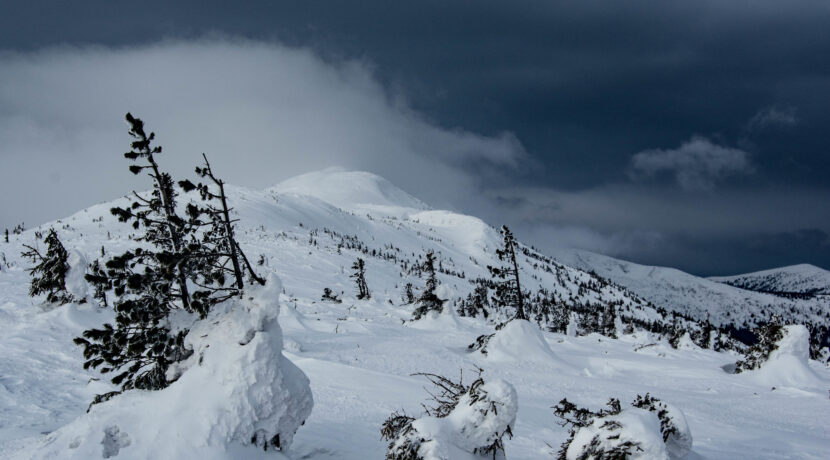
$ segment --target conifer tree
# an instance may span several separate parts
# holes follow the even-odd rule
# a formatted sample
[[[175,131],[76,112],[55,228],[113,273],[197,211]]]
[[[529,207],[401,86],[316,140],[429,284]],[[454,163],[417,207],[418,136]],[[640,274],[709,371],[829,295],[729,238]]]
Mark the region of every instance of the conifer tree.
[[[28,271],[32,277],[30,286],[29,295],[34,296],[46,293],[48,302],[62,304],[72,302],[72,297],[66,290],[65,279],[70,267],[68,263],[68,254],[54,229],[50,229],[45,241],[47,248],[44,256],[35,247],[24,245],[27,250],[23,252],[22,256],[27,258],[36,265]]]
[[[745,350],[743,359],[737,362],[735,372],[739,373],[760,368],[762,364],[768,360],[771,353],[778,348],[778,343],[784,336],[784,331],[779,317],[773,316],[770,321],[763,325],[756,328],[754,332],[757,338],[757,342]]]
[[[9,243],[9,232],[7,227],[5,230],[5,243]]]
[[[616,329],[616,311],[614,305],[609,303],[605,307],[602,318],[602,329],[601,334],[611,338],[617,338]]]
[[[201,266],[208,278],[214,280],[221,288],[207,288],[215,292],[223,291],[232,296],[244,287],[244,274],[242,266],[244,264],[250,279],[263,286],[266,281],[257,276],[234,236],[234,221],[230,217],[230,210],[226,194],[224,181],[216,177],[205,154],[203,153],[204,165],[194,169],[199,177],[209,179],[213,184],[213,188],[200,182],[196,186],[189,180],[178,181],[185,193],[196,189],[206,204],[202,207],[191,204],[186,209],[192,224],[199,226],[208,226],[208,230],[202,235],[202,244],[209,249],[204,255],[204,262]],[[224,287],[225,274],[233,276],[235,288]],[[214,297],[215,301],[222,301],[224,296]],[[206,222],[200,221],[203,216],[207,218]]]
[[[435,257],[433,251],[428,251],[425,256],[425,260],[421,266],[422,272],[426,274],[427,278],[423,291],[416,302],[417,306],[413,313],[413,319],[416,320],[420,319],[431,311],[443,312],[443,304],[446,300],[441,299],[436,295],[436,291],[438,284],[435,271]]]
[[[365,264],[362,258],[357,258],[351,267],[354,271],[350,277],[355,280],[358,291],[357,299],[361,300],[363,299],[371,299],[371,294],[365,279]]]
[[[137,389],[156,390],[168,386],[176,377],[167,373],[170,365],[185,358],[191,353],[183,344],[187,329],[170,324],[168,317],[172,310],[182,309],[204,319],[217,299],[216,293],[224,288],[224,280],[215,276],[214,263],[226,254],[218,251],[211,231],[200,232],[203,223],[197,217],[205,213],[193,204],[188,206],[188,218],[181,217],[176,210],[176,194],[171,176],[160,169],[155,157],[162,152],[161,146],[153,146],[154,133],[145,133],[143,121],[128,114],[129,134],[134,138],[131,150],[123,155],[134,163],[128,168],[135,175],[147,170],[152,181],[152,191],[147,195],[134,194],[130,207],[110,209],[119,221],[131,224],[139,233],[135,239],[144,245],[114,256],[101,267],[95,263],[86,278],[96,289],[96,298],[106,300],[105,291],[112,291],[115,324],[105,324],[103,328],[87,330],[74,342],[84,347],[85,367],[99,368],[102,373],[117,373],[111,380],[122,390]],[[92,404],[112,398],[121,391],[96,396]],[[187,282],[193,283],[197,288],[192,293]]]
[[[407,305],[413,304],[416,300],[413,291],[413,286],[411,282],[408,282],[404,287],[402,298],[404,304]]]
[[[516,255],[516,244],[513,234],[506,226],[502,226],[500,232],[503,238],[503,247],[497,250],[496,253],[500,261],[505,262],[505,266],[496,267],[488,266],[491,275],[496,283],[496,292],[493,299],[497,307],[501,307],[512,306],[516,308],[515,319],[527,320],[523,300],[523,295],[520,282],[519,271]]]

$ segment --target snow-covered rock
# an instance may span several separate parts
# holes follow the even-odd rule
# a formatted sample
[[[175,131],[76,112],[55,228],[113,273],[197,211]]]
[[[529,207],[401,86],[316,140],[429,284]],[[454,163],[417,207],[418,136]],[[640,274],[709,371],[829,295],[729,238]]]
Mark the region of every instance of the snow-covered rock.
[[[278,321],[281,282],[272,274],[266,285],[246,292],[245,297],[220,304],[205,320],[196,323],[187,336],[186,343],[194,349],[193,355],[180,366],[181,376],[167,388],[159,391],[128,391],[106,402],[92,406],[90,411],[46,438],[32,457],[40,459],[62,458],[87,459],[116,457],[141,459],[172,458],[226,459],[239,458],[281,458],[264,449],[288,449],[296,431],[310,414],[313,403],[308,380],[304,373],[282,355],[283,337]]]

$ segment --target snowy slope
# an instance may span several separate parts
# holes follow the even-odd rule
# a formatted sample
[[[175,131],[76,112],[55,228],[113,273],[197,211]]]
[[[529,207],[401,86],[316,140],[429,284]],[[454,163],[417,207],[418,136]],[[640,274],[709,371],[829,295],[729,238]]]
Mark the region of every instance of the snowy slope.
[[[627,288],[653,304],[697,318],[704,318],[708,312],[714,324],[755,324],[757,320],[765,320],[772,314],[779,314],[796,322],[809,321],[820,323],[830,317],[830,296],[820,295],[810,299],[796,298],[787,298],[763,292],[755,292],[708,279],[695,276],[672,268],[641,265],[585,251],[575,250],[561,250],[555,257],[564,263],[585,270],[593,270],[599,275]]]
[[[830,295],[830,272],[809,264],[796,265],[731,276],[710,277],[711,280],[748,290],[771,293],[782,295],[792,294],[815,295]]]
[[[478,335],[494,333],[493,323],[448,313],[417,323],[408,322],[413,306],[401,305],[401,287],[407,282],[423,286],[412,269],[426,250],[435,250],[443,270],[438,276],[443,298],[459,299],[471,291],[475,277],[486,277],[500,239],[495,230],[477,218],[432,209],[372,174],[329,170],[290,180],[264,191],[230,187],[230,201],[236,209],[239,241],[260,272],[277,274],[284,284],[279,321],[284,334],[286,354],[310,379],[315,405],[305,425],[297,433],[288,456],[298,459],[351,459],[382,458],[386,446],[379,438],[379,426],[394,409],[416,414],[426,396],[423,380],[411,373],[434,372],[453,377],[482,367],[485,377],[507,379],[518,391],[519,407],[513,439],[505,441],[509,459],[552,458],[551,449],[567,438],[567,430],[555,423],[550,407],[563,398],[598,409],[611,395],[629,402],[635,394],[648,392],[684,410],[695,438],[693,458],[822,458],[830,441],[830,429],[822,420],[830,406],[824,387],[830,387],[830,371],[814,361],[807,364],[824,384],[823,388],[770,388],[764,384],[726,374],[720,367],[737,359],[734,355],[689,347],[678,351],[648,334],[638,333],[613,340],[595,335],[579,337],[539,332],[556,360],[492,359],[466,350]],[[82,369],[80,350],[70,342],[83,330],[110,320],[111,313],[89,304],[50,308],[27,296],[28,275],[19,254],[23,243],[34,243],[34,228],[0,247],[0,458],[26,459],[49,438],[45,436],[84,413],[92,395],[109,390],[107,380]],[[532,290],[543,287],[557,294],[563,302],[603,304],[616,301],[636,315],[655,315],[645,300],[649,281],[664,289],[672,284],[671,277],[649,279],[644,271],[628,290],[603,281],[582,270],[550,261],[531,251],[520,258],[524,286]],[[110,256],[131,245],[130,229],[114,220],[106,202],[39,228],[55,227],[66,247],[92,261],[104,251]],[[349,267],[357,256],[365,258],[372,300],[355,300]],[[616,275],[597,260],[573,260],[576,266]],[[736,288],[698,278],[708,292],[711,284],[726,289],[723,302],[733,301]],[[340,304],[319,301],[326,286],[342,297]],[[692,282],[672,272],[681,287]],[[126,446],[116,458],[133,458]]]

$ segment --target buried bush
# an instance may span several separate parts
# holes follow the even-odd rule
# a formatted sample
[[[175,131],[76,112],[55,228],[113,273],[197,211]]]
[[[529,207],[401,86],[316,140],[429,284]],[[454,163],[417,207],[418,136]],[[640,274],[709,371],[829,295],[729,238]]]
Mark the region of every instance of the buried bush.
[[[431,404],[424,404],[424,413],[419,419],[394,411],[383,424],[381,430],[381,438],[389,442],[385,459],[390,460],[442,460],[472,458],[505,459],[504,436],[512,437],[512,430],[518,407],[518,399],[515,389],[506,381],[499,379],[485,382],[479,370],[478,378],[469,385],[463,384],[463,377],[457,382],[436,374],[415,374],[426,377],[433,386]]]

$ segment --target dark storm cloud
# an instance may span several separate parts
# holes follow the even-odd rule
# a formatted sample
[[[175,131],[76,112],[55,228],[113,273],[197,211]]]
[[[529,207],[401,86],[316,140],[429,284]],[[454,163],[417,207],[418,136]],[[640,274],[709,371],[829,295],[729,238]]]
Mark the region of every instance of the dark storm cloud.
[[[771,1],[714,1],[692,2],[486,2],[232,2],[7,2],[0,17],[0,48],[24,51],[68,43],[112,46],[153,44],[163,39],[200,39],[216,33],[303,48],[322,67],[341,68],[345,61],[368,76],[369,98],[407,121],[403,137],[393,133],[369,150],[405,145],[412,165],[420,154],[432,162],[445,144],[469,152],[480,142],[500,146],[480,156],[443,156],[436,171],[402,183],[413,193],[450,191],[457,208],[485,216],[491,223],[511,222],[541,247],[555,241],[707,273],[721,270],[724,244],[735,246],[734,269],[743,271],[790,262],[779,250],[763,250],[734,242],[753,239],[772,248],[786,244],[770,236],[810,229],[830,232],[830,219],[826,218],[830,143],[826,134],[830,118],[830,48],[830,5],[819,0]],[[372,170],[372,157],[315,153],[310,166],[332,162]],[[797,237],[786,242],[806,261],[830,268],[830,256]],[[536,191],[523,206],[481,198],[499,196],[516,200],[515,191],[530,187]],[[189,73],[173,58],[158,69],[161,78]],[[173,122],[176,110],[161,126],[177,128],[183,139],[198,131]],[[500,167],[492,167],[495,151],[521,152]],[[58,142],[68,133],[50,129],[51,137],[37,137],[39,143]],[[87,140],[103,148],[103,131],[87,131]],[[798,210],[807,217],[780,218],[775,209]],[[234,113],[251,120],[253,112],[228,101]],[[23,109],[3,103],[0,112],[12,118]],[[40,180],[66,184],[66,175],[50,174]],[[336,130],[331,145],[368,146],[336,141],[347,134]],[[7,124],[20,138],[32,127]],[[394,167],[374,167],[396,182]],[[707,149],[689,150],[695,139],[705,139]],[[423,140],[414,125],[435,133]],[[210,88],[224,101],[222,85]],[[61,104],[61,100],[38,100],[39,104]],[[334,99],[331,108],[350,107]],[[691,223],[685,232],[676,222]]]

